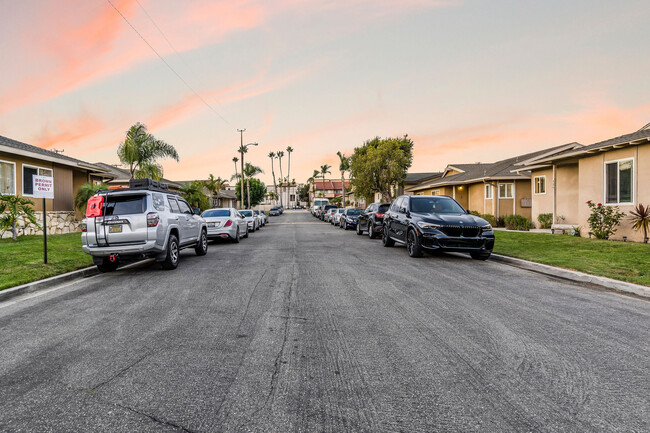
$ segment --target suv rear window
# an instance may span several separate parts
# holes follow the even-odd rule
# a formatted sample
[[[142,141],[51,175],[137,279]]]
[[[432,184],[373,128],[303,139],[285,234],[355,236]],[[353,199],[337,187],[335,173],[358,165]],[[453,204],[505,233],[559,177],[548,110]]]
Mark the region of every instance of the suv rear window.
[[[146,209],[146,195],[126,195],[120,196],[112,195],[108,195],[105,206],[105,215],[116,215],[135,214],[144,213]]]
[[[378,208],[377,212],[384,213],[390,208],[390,203],[386,203],[384,204],[380,204]]]

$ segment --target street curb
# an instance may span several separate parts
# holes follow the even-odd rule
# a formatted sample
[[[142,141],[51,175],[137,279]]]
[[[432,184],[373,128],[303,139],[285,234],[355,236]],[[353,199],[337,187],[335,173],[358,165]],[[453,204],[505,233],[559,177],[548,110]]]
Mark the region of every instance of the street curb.
[[[577,271],[570,270],[516,258],[504,256],[496,254],[492,254],[491,259],[497,262],[503,263],[528,270],[565,279],[581,283],[593,284],[624,293],[629,293],[646,298],[650,298],[650,287],[644,286],[600,276],[596,276]]]
[[[47,289],[59,284],[79,279],[98,274],[99,270],[94,266],[40,280],[29,283],[0,291],[0,302],[2,302],[15,297]]]

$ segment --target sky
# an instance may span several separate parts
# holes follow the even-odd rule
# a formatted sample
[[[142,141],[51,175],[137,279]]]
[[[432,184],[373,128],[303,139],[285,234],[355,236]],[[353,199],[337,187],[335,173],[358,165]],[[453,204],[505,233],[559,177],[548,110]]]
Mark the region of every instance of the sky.
[[[64,154],[89,162],[119,163],[116,152],[128,128],[136,122],[144,123],[152,134],[177,148],[181,162],[163,161],[165,177],[172,180],[204,179],[209,175],[231,178],[243,128],[243,143],[258,142],[246,155],[246,160],[263,168],[262,180],[272,183],[270,152],[284,149],[283,174],[287,175],[286,147],[292,146],[291,177],[302,183],[323,164],[332,165],[332,177],[339,177],[337,150],[349,155],[369,138],[408,136],[415,142],[412,172],[436,172],[453,163],[489,162],[575,141],[588,144],[636,131],[650,121],[650,66],[647,25],[650,20],[650,1],[643,1],[368,0],[313,1],[309,0],[68,0],[0,0],[0,56],[3,60],[0,87],[0,135],[48,149],[64,149]]]

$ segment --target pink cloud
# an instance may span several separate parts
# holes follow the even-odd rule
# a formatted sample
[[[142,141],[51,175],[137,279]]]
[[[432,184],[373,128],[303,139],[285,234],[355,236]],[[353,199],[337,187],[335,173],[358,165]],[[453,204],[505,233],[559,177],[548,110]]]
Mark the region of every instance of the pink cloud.
[[[43,127],[40,133],[31,139],[31,143],[42,148],[75,148],[81,140],[91,137],[100,132],[105,128],[105,124],[102,120],[86,111],[85,111],[75,118],[62,120],[50,123]]]

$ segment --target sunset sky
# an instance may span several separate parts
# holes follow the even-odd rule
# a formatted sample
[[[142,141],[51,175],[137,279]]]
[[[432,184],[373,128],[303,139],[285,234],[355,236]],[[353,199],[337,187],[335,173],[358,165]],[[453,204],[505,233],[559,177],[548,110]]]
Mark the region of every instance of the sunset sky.
[[[649,1],[638,1],[502,1],[352,0],[330,1],[288,0],[246,1],[110,0],[161,56],[214,110],[209,109],[154,52],[106,0],[0,0],[0,54],[3,60],[0,87],[0,135],[45,148],[65,149],[65,154],[90,162],[117,163],[116,149],[130,125],[140,120],[153,134],[178,148],[181,162],[165,161],[165,177],[175,180],[202,179],[211,173],[228,179],[234,172],[233,162],[240,138],[236,128],[246,128],[244,142],[260,142],[245,158],[266,170],[262,178],[271,183],[269,152],[293,146],[291,177],[302,183],[322,164],[332,164],[332,176],[338,176],[337,150],[349,154],[367,139],[408,134],[415,143],[412,172],[437,171],[449,163],[486,162],[575,141],[587,144],[635,131],[650,121]]]

